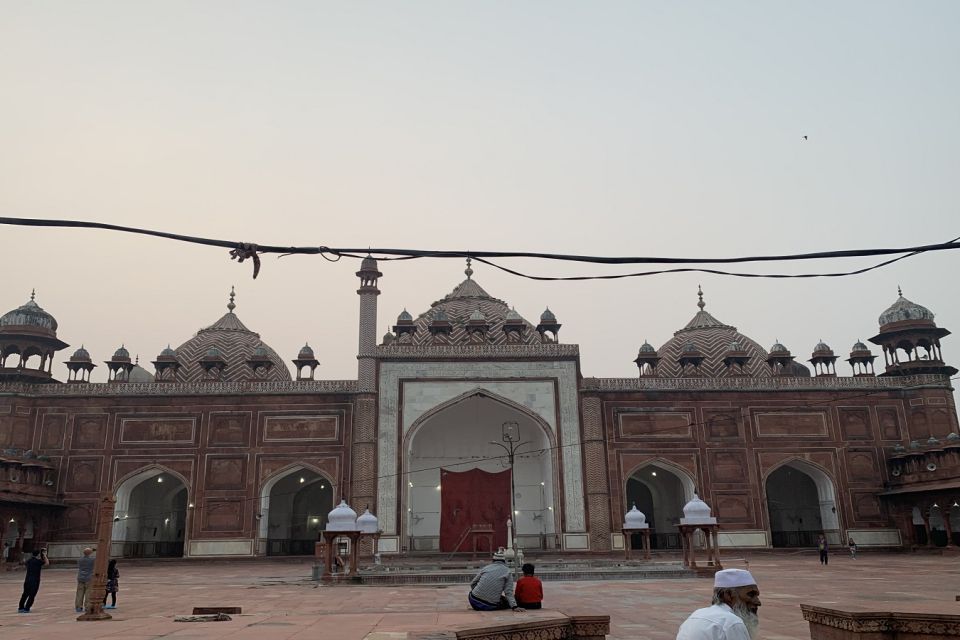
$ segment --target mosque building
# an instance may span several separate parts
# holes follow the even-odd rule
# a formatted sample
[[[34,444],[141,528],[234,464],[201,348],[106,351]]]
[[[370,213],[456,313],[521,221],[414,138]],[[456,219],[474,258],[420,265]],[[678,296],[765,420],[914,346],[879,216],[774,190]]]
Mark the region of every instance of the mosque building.
[[[623,535],[624,514],[636,506],[650,524],[653,549],[678,548],[682,507],[699,495],[718,520],[720,546],[747,548],[810,547],[821,532],[837,545],[853,538],[860,546],[960,545],[960,437],[950,378],[958,372],[944,361],[939,341],[950,332],[936,325],[933,312],[900,296],[880,317],[872,347],[858,339],[845,359],[853,375],[841,375],[836,362],[843,356],[821,341],[805,361],[778,341],[768,350],[708,312],[702,291],[692,318],[658,349],[645,341],[633,359],[639,369],[633,378],[583,377],[578,346],[560,341],[560,316],[548,309],[531,321],[481,287],[468,263],[465,280],[419,315],[402,310],[388,334],[377,339],[380,267],[368,256],[359,269],[358,374],[355,380],[316,380],[317,353],[307,344],[292,358],[293,369],[238,317],[233,291],[225,315],[175,348],[167,345],[151,363],[138,363],[124,346],[100,363],[82,346],[71,352],[58,335],[59,322],[34,299],[0,317],[0,536],[13,556],[43,543],[54,557],[74,556],[97,539],[97,508],[104,494],[116,496],[112,553],[124,557],[240,557],[310,554],[329,513],[342,497],[359,512],[368,506],[380,522],[379,550],[383,555],[465,551],[505,545],[509,518],[519,547],[580,554],[614,552],[640,543]],[[65,358],[69,379],[57,382],[51,372],[55,358]],[[96,367],[107,382],[90,381]]]

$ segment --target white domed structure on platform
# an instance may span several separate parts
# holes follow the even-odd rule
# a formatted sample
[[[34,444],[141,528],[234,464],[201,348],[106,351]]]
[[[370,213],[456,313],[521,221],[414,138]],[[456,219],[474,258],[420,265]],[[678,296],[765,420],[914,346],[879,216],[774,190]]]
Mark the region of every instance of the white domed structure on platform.
[[[684,507],[683,510],[684,515],[680,520],[680,525],[717,524],[717,519],[711,515],[711,508],[695,493],[693,497]]]
[[[375,515],[370,512],[369,508],[366,508],[363,514],[358,517],[356,521],[357,527],[362,533],[374,534],[379,532],[379,522]]]
[[[327,524],[325,528],[326,531],[358,531],[358,522],[357,513],[342,499],[339,505],[329,512]]]
[[[634,504],[631,509],[625,515],[623,529],[646,529],[650,527],[647,523],[645,514],[637,509],[636,504]]]

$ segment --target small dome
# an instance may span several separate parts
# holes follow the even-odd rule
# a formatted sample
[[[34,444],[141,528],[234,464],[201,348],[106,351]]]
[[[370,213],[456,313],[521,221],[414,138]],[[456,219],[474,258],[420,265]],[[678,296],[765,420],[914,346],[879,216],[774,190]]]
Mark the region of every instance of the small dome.
[[[912,320],[918,320],[932,322],[934,321],[934,315],[930,310],[907,299],[900,293],[897,301],[882,313],[879,317],[878,322],[881,327],[891,323]]]
[[[859,352],[868,352],[869,350],[868,346],[863,343],[863,342],[858,340],[852,347],[851,350],[852,353]]]
[[[513,321],[522,320],[521,316],[519,314],[515,309],[511,307],[507,312],[504,318],[509,321]]]
[[[383,336],[382,341],[381,341],[383,345],[387,345],[392,344],[395,339],[394,334],[388,330]]]
[[[205,357],[208,358],[223,358],[222,354],[217,347],[210,347],[207,351]]]
[[[70,358],[70,361],[75,362],[87,362],[92,361],[89,352],[82,346],[76,350]]]
[[[300,350],[298,354],[298,359],[304,360],[307,359],[315,359],[315,355],[313,349],[306,343]]]
[[[647,523],[645,514],[637,509],[635,503],[630,510],[626,513],[624,519],[624,529],[642,529],[650,527]]]
[[[920,448],[921,447],[920,443],[916,440],[912,440],[909,444],[909,448],[915,450]]]
[[[45,329],[56,333],[58,326],[57,322],[53,316],[45,311],[35,302],[33,292],[30,299],[23,305],[7,313],[0,317],[0,327],[7,326],[30,326]]]
[[[730,343],[728,350],[730,352],[740,352],[744,350],[740,342],[735,341]]]
[[[928,439],[926,444],[929,446],[934,446],[940,444],[940,442],[935,436],[931,435]]]
[[[358,530],[357,519],[357,513],[342,499],[339,505],[329,512],[327,524],[325,529],[328,531],[354,531]]]
[[[829,345],[822,341],[818,342],[814,349],[814,353],[828,353],[833,354],[833,352]]]
[[[693,497],[683,508],[683,512],[684,516],[681,520],[681,524],[716,524],[716,518],[711,517],[711,508],[695,493]]]
[[[377,271],[378,267],[377,261],[373,257],[369,255],[363,259],[361,263],[361,271]]]
[[[547,307],[540,317],[540,323],[556,323],[557,319],[554,313]]]
[[[130,360],[130,356],[129,352],[124,345],[120,345],[122,346],[116,350],[113,355],[113,360]]]
[[[361,516],[359,516],[356,521],[357,527],[362,533],[377,533],[379,530],[379,526],[378,519],[370,511],[368,507]]]
[[[790,376],[801,377],[812,377],[809,368],[801,363],[795,361],[791,361],[783,368],[783,373]]]
[[[482,322],[486,321],[486,317],[479,308],[471,313],[469,317],[470,321],[478,322]]]
[[[771,355],[774,354],[782,354],[789,353],[789,350],[783,344],[778,341],[776,341],[771,347],[769,351]]]
[[[699,351],[696,346],[693,342],[689,342],[684,345],[682,349],[682,353],[695,353]]]
[[[433,322],[449,322],[449,318],[446,312],[442,309],[438,309],[433,317]]]
[[[252,358],[259,359],[268,357],[268,355],[265,348],[262,345],[255,348],[252,353]]]
[[[177,355],[176,351],[170,347],[169,343],[168,346],[160,352],[160,356],[169,357],[176,357]]]
[[[946,439],[951,442],[960,441],[960,434],[959,434],[955,432],[951,432],[947,437]]]
[[[127,382],[132,383],[150,383],[155,382],[155,376],[139,365],[135,365],[131,370],[127,378]]]
[[[411,314],[405,309],[397,316],[397,323],[409,322],[413,322],[413,318]]]
[[[648,353],[646,354],[652,353],[656,353],[656,350],[649,342],[645,341],[639,349],[639,353],[641,354]]]

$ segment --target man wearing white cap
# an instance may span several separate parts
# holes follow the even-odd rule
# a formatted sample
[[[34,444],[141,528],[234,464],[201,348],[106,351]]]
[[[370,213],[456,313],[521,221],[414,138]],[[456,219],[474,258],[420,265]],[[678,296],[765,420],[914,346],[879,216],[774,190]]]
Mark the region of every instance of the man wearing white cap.
[[[689,617],[680,627],[676,640],[750,640],[756,636],[759,620],[757,611],[761,604],[759,597],[760,592],[755,580],[749,571],[738,569],[727,569],[716,572],[715,576],[712,606],[696,610]]]

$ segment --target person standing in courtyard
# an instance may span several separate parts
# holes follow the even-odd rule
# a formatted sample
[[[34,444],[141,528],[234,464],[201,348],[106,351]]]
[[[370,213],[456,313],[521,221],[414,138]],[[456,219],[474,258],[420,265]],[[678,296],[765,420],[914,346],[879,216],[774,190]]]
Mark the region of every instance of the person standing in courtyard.
[[[75,600],[75,611],[80,614],[85,610],[90,593],[95,562],[93,555],[94,550],[88,547],[83,550],[83,555],[78,562],[77,586]]]
[[[851,559],[856,559],[857,555],[857,546],[854,540],[851,537],[848,541],[848,546],[850,554]]]
[[[31,557],[25,562],[26,576],[25,574],[23,592],[19,602],[18,613],[30,613],[40,586],[41,578],[41,572],[44,567],[49,566],[49,560],[46,554],[46,549],[41,549],[32,551]]]
[[[471,587],[468,597],[468,602],[473,609],[479,611],[489,611],[509,608],[515,611],[524,611],[518,605],[514,595],[514,584],[511,570],[506,566],[504,553],[501,549],[493,554],[491,563],[481,569],[471,582]]]
[[[819,534],[817,542],[817,546],[821,565],[828,565],[828,560],[829,546],[828,542],[823,534]]]
[[[107,579],[104,597],[104,609],[115,609],[117,600],[119,572],[116,566],[118,560],[114,559],[110,559],[107,571]],[[111,604],[106,605],[108,596],[112,599]]]
[[[753,640],[756,636],[759,622],[758,609],[761,605],[759,597],[760,590],[750,572],[742,569],[724,569],[715,574],[712,606],[695,610],[680,627],[675,640]]]

